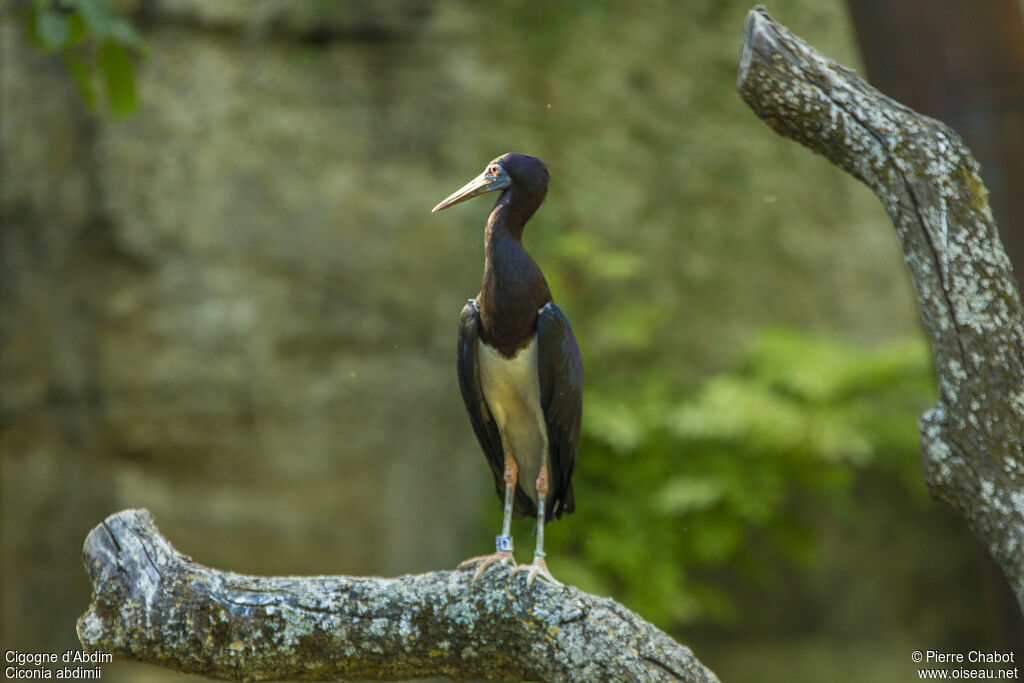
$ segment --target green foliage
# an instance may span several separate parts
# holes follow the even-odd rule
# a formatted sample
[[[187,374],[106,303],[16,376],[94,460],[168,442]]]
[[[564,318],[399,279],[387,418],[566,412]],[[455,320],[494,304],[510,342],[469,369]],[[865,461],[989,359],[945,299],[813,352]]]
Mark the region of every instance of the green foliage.
[[[746,350],[737,370],[711,376],[693,396],[680,400],[651,397],[639,402],[628,396],[598,389],[587,393],[583,440],[575,481],[580,504],[571,522],[571,533],[549,534],[556,575],[587,590],[614,595],[661,626],[681,625],[699,618],[728,622],[736,610],[722,578],[770,586],[781,564],[805,566],[814,559],[816,540],[807,500],[845,515],[851,506],[851,484],[858,468],[878,467],[899,476],[913,495],[925,498],[920,476],[917,419],[934,395],[928,350],[920,338],[872,350],[791,331],[775,330],[761,333]]]
[[[89,108],[94,109],[97,104],[97,80],[102,80],[108,111],[115,116],[126,116],[136,109],[136,91],[132,57],[141,55],[144,48],[142,40],[130,22],[114,10],[108,0],[34,0],[24,13],[27,32],[33,44],[43,51],[60,55]]]

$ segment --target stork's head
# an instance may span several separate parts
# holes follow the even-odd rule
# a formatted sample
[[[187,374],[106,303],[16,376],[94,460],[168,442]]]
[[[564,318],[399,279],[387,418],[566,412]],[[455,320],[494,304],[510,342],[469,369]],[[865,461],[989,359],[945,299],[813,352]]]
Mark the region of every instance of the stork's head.
[[[482,173],[434,207],[433,212],[439,211],[479,195],[493,191],[514,189],[516,193],[535,207],[539,205],[546,194],[549,175],[546,166],[537,158],[519,153],[507,153],[490,162]]]

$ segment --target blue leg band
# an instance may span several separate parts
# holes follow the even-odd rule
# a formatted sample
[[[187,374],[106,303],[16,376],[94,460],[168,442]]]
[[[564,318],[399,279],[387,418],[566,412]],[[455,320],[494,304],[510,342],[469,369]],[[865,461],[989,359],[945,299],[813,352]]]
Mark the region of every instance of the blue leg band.
[[[513,551],[513,540],[511,535],[500,535],[496,537],[496,551]]]

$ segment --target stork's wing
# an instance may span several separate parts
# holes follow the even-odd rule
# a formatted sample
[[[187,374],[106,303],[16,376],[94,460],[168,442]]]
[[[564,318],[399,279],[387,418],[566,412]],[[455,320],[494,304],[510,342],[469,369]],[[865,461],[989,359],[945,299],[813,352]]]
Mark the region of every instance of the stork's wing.
[[[478,356],[478,346],[480,323],[479,308],[476,300],[470,299],[463,308],[460,319],[457,355],[457,367],[460,389],[466,409],[475,433],[493,473],[499,499],[503,499],[505,486],[503,477],[504,465],[504,456],[500,434],[496,423],[487,405],[480,380]]]
[[[574,510],[574,496],[571,481],[579,438],[582,410],[583,367],[578,347],[568,321],[556,304],[550,302],[540,309],[537,328],[538,362],[541,402],[548,433],[551,474],[551,514],[556,518]]]

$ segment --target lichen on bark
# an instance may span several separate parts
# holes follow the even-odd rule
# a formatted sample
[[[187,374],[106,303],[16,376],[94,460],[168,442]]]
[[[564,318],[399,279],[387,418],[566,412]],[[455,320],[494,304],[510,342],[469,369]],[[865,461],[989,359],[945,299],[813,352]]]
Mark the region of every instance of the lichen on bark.
[[[540,581],[528,588],[522,576],[513,577],[505,567],[490,569],[478,582],[471,582],[472,571],[443,571],[393,578],[329,576],[307,577],[253,577],[207,568],[176,551],[159,533],[147,510],[126,510],[110,516],[88,535],[82,558],[93,585],[93,603],[77,624],[79,637],[86,650],[101,650],[127,660],[153,663],[214,678],[238,680],[335,680],[341,678],[388,680],[434,677],[552,681],[718,681],[692,652],[612,600],[589,595],[571,587],[553,587]]]

